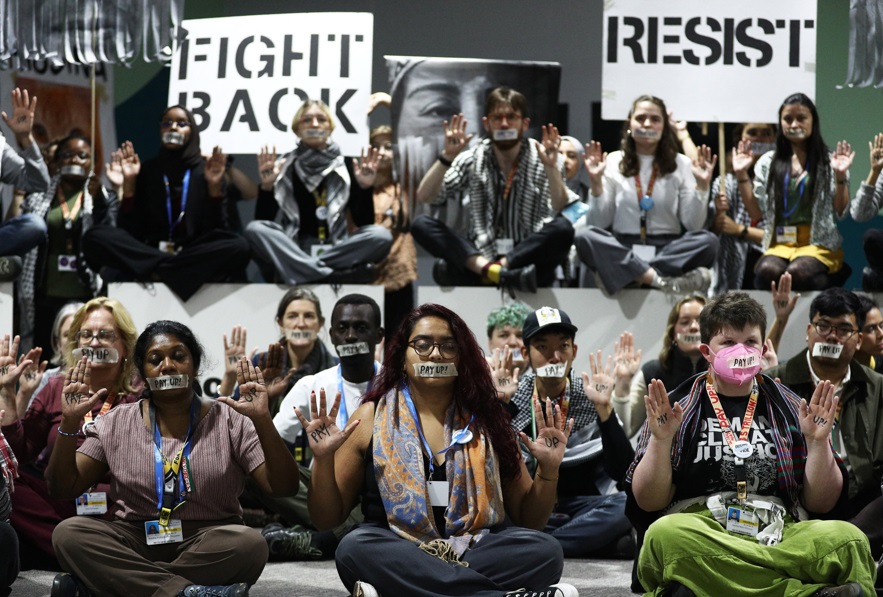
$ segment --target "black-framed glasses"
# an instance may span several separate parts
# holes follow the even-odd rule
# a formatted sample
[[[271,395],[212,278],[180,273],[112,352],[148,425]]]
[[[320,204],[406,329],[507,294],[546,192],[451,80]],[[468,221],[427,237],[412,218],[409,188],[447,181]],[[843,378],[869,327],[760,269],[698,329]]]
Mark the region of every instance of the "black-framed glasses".
[[[115,331],[108,329],[102,329],[95,332],[91,330],[81,330],[76,333],[75,336],[78,342],[82,344],[88,344],[92,342],[92,340],[97,338],[99,342],[112,342],[116,340],[117,336]]]
[[[442,358],[451,359],[455,357],[458,353],[458,345],[453,341],[448,341],[437,343],[425,338],[418,338],[408,343],[415,351],[419,356],[424,357],[430,356],[433,350],[437,347]]]
[[[183,120],[166,120],[161,122],[161,127],[164,129],[168,129],[175,125],[179,128],[183,128],[191,126],[190,122]]]
[[[819,335],[824,336],[828,336],[833,331],[836,337],[840,340],[846,340],[859,331],[859,330],[850,326],[835,326],[823,321],[818,321],[811,324]]]

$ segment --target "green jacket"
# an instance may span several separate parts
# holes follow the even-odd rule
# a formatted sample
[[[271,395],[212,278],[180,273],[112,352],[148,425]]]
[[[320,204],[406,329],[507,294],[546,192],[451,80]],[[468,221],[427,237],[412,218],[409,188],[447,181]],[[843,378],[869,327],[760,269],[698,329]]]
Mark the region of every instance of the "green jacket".
[[[883,376],[853,360],[850,364],[850,378],[841,395],[842,408],[839,421],[849,469],[849,493],[850,505],[856,511],[881,494],[880,486],[883,475]],[[771,377],[780,379],[781,383],[809,402],[814,390],[814,386],[806,357],[807,349],[783,364],[764,372]]]

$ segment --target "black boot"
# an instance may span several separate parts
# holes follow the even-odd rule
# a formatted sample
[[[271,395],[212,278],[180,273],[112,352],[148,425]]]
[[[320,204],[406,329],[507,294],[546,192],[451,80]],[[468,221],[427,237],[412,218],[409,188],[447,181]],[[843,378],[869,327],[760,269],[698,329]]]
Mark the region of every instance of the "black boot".
[[[77,577],[67,573],[60,573],[55,576],[51,589],[50,597],[92,597],[92,593],[88,589]]]
[[[507,288],[532,293],[536,293],[537,289],[537,283],[536,268],[533,263],[521,268],[502,268],[500,272],[500,286]]]

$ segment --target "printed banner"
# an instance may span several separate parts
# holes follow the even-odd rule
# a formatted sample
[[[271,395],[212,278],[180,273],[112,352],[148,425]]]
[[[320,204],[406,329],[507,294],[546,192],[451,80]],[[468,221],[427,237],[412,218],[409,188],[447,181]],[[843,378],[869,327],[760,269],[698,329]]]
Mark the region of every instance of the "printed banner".
[[[603,44],[602,119],[625,120],[635,98],[646,93],[662,98],[677,118],[699,122],[775,122],[778,107],[786,97],[796,92],[802,92],[811,97],[815,97],[817,9],[816,0],[744,0],[738,3],[726,0],[679,0],[672,2],[648,2],[644,0],[614,0],[605,2]]]
[[[189,36],[175,51],[170,76],[169,105],[181,104],[193,111],[204,149],[217,145],[229,153],[255,154],[266,144],[282,153],[294,147],[297,141],[290,127],[295,111],[307,99],[320,99],[330,106],[336,125],[332,135],[345,155],[357,156],[368,143],[367,110],[372,81],[373,15],[369,13],[302,13],[216,18],[183,21]]]

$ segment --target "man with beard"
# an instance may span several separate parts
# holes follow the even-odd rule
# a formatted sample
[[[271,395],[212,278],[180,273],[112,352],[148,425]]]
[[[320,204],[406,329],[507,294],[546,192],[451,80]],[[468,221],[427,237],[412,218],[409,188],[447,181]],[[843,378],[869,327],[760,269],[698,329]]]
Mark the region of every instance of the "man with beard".
[[[475,284],[492,284],[534,293],[538,284],[546,286],[552,283],[556,266],[564,262],[571,246],[574,232],[571,223],[561,215],[553,216],[575,198],[567,189],[564,180],[564,164],[556,149],[560,141],[557,129],[551,124],[543,128],[543,144],[523,137],[529,126],[526,98],[520,93],[504,86],[490,92],[486,100],[483,126],[489,137],[470,150],[465,149],[472,135],[467,133],[467,122],[461,113],[444,122],[445,148],[417,188],[418,202],[441,204],[468,194],[471,229],[468,240],[458,236],[440,221],[428,216],[417,216],[412,226],[412,233],[417,242],[438,258],[432,274],[439,285]]]
[[[372,298],[361,294],[349,294],[339,299],[331,314],[329,336],[340,357],[340,364],[301,379],[283,400],[279,412],[274,418],[274,424],[281,437],[291,445],[303,428],[295,413],[295,407],[308,419],[311,415],[310,402],[313,392],[318,398],[323,391],[329,404],[333,402],[336,393],[340,393],[340,404],[337,416],[337,425],[344,429],[350,416],[361,404],[362,396],[368,391],[380,366],[374,359],[375,349],[384,336],[380,307]],[[356,507],[345,522],[331,531],[319,532],[313,530],[307,506],[307,494],[312,470],[301,465],[301,487],[297,495],[290,498],[267,498],[263,500],[266,508],[277,511],[289,527],[276,523],[266,526],[262,532],[269,546],[271,560],[296,560],[332,558],[340,538],[355,524],[361,520],[360,506]]]
[[[881,495],[881,479],[883,475],[883,377],[854,359],[858,346],[862,343],[864,315],[859,298],[853,293],[842,288],[832,288],[818,294],[810,306],[810,323],[807,327],[807,349],[783,364],[766,372],[771,377],[776,378],[804,399],[809,400],[816,385],[825,380],[831,381],[840,400],[832,433],[832,441],[847,467],[849,474],[849,498],[847,504],[842,504],[837,513],[850,520],[868,535],[875,559],[883,555],[883,499]]]

